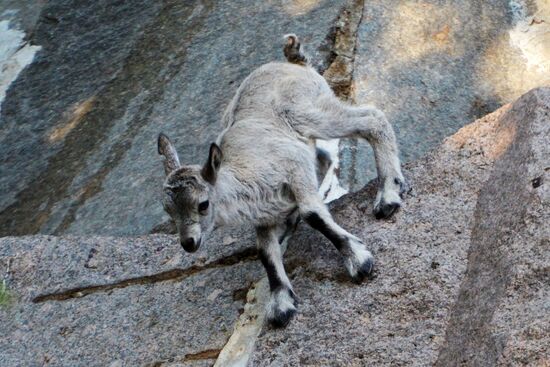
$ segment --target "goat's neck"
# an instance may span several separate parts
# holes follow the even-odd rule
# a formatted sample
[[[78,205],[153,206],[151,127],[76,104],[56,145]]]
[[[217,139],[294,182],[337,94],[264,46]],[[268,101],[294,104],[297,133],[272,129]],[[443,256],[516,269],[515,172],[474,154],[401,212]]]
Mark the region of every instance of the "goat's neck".
[[[228,224],[241,223],[247,221],[252,214],[253,202],[259,199],[257,191],[245,183],[229,168],[223,167],[219,171],[216,183],[213,189],[213,202],[216,207],[216,224]]]

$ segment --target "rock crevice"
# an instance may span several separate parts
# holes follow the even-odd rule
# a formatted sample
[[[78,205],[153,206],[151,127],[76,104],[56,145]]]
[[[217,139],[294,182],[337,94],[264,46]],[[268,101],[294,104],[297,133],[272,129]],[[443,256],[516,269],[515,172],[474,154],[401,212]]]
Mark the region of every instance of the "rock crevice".
[[[143,285],[169,281],[180,281],[197,273],[207,270],[223,267],[228,267],[243,262],[257,260],[257,252],[255,248],[245,248],[245,249],[201,266],[202,265],[194,265],[184,269],[174,269],[155,274],[122,280],[115,283],[107,284],[93,285],[68,289],[60,292],[43,294],[37,296],[31,300],[35,303],[50,301],[60,301],[75,298],[80,298],[93,293],[102,292],[108,292],[116,289],[139,285]]]

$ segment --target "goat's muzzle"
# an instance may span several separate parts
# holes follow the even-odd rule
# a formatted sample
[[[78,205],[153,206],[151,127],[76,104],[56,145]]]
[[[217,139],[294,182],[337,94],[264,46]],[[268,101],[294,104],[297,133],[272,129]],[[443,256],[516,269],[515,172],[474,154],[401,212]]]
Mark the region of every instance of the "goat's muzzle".
[[[196,242],[194,238],[188,238],[180,241],[181,245],[186,252],[192,253],[196,251],[200,246],[201,242],[201,238],[197,241]]]

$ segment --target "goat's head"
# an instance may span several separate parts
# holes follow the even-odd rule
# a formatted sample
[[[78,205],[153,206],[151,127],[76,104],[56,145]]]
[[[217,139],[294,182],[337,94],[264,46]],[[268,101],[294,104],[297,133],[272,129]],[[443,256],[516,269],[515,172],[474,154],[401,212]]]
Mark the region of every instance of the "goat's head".
[[[215,206],[210,201],[219,168],[221,164],[222,154],[221,149],[215,144],[211,144],[208,160],[204,166],[192,165],[182,166],[179,161],[178,155],[174,147],[166,135],[160,134],[158,138],[158,152],[165,157],[164,166],[166,177],[163,187],[163,205],[165,210],[175,222],[182,247],[188,252],[193,252],[198,249],[203,238],[212,230],[214,223],[214,214]]]

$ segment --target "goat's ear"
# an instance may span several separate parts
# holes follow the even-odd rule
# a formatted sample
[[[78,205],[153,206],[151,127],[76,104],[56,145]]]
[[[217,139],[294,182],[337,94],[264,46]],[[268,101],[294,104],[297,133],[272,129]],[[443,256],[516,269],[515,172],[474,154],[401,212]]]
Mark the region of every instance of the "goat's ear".
[[[177,152],[170,140],[164,133],[159,134],[157,143],[158,145],[158,153],[165,157],[164,164],[165,174],[167,175],[174,170],[180,167],[180,164]]]
[[[208,160],[202,168],[201,173],[202,177],[208,182],[213,185],[215,184],[217,178],[217,174],[222,161],[222,152],[220,148],[216,143],[212,143],[210,147],[209,155]]]

